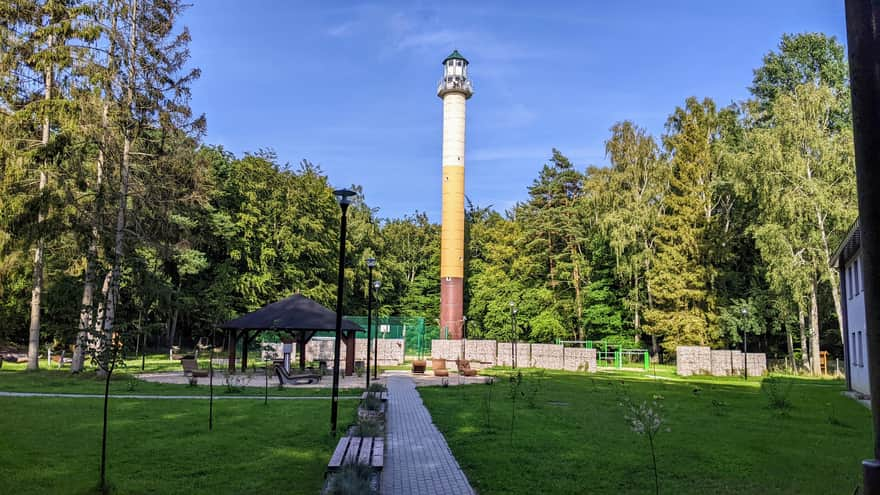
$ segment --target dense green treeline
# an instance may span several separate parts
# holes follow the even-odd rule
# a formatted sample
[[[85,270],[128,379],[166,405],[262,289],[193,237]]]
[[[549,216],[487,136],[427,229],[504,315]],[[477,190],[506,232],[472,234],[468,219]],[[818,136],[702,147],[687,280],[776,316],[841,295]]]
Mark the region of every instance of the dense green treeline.
[[[206,120],[189,110],[190,83],[199,76],[188,57],[189,34],[176,19],[184,6],[177,0],[18,0],[0,7],[0,338],[27,345],[36,368],[36,352],[47,344],[70,345],[123,330],[164,346],[208,335],[216,323],[298,291],[328,306],[335,300],[339,208],[332,195],[331,180],[314,163],[282,164],[269,150],[238,156],[201,142]],[[755,72],[751,100],[721,108],[713,101],[688,98],[672,112],[659,139],[629,120],[613,124],[605,145],[610,167],[578,167],[557,149],[528,188],[528,199],[505,212],[468,204],[466,313],[469,336],[510,339],[512,302],[516,306],[519,338],[537,341],[608,338],[639,341],[659,352],[682,344],[737,345],[746,326],[761,349],[806,359],[821,347],[839,351],[837,275],[827,261],[856,215],[848,90],[842,46],[821,34],[786,36]],[[379,305],[381,314],[419,315],[434,323],[439,307],[439,227],[420,212],[398,219],[380,218],[361,193],[349,211],[345,310],[349,315],[366,313],[367,257],[378,257]]]

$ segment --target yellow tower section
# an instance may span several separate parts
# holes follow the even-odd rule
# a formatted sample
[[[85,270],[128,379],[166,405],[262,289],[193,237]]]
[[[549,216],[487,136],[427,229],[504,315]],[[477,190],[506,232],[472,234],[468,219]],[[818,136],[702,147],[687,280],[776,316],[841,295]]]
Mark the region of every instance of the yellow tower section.
[[[444,73],[438,88],[438,94],[443,100],[442,194],[441,243],[441,264],[440,268],[441,286],[440,317],[441,335],[456,339],[462,338],[464,320],[463,309],[464,277],[465,191],[464,187],[466,102],[473,92],[471,83],[467,76],[468,60],[455,51],[443,61]]]
[[[443,142],[442,207],[441,258],[440,277],[463,278],[464,274],[464,137],[465,127],[465,96],[459,93],[446,94],[443,100],[444,110]]]

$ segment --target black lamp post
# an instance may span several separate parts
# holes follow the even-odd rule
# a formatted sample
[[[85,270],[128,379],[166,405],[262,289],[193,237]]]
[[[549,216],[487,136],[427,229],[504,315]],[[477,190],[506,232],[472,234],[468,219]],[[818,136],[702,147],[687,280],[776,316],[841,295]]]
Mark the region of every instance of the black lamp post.
[[[378,332],[379,325],[378,300],[378,291],[381,285],[380,281],[372,281],[372,286],[370,290],[375,290],[377,294],[376,295],[376,301],[377,309],[376,307],[377,317],[377,330],[376,334],[374,338],[373,367],[373,378],[376,379],[377,378],[378,362]]]
[[[748,364],[747,341],[747,333],[748,323],[747,321],[748,311],[746,308],[742,308],[741,312],[743,316],[742,322],[743,326],[743,342],[744,364],[744,379],[748,381]]]
[[[517,366],[517,354],[516,349],[517,345],[516,324],[516,319],[517,309],[515,304],[512,300],[509,304],[511,308],[511,329],[512,351],[512,366],[515,370]]]
[[[340,244],[339,255],[335,333],[334,350],[334,363],[331,408],[331,433],[335,438],[337,426],[340,355],[340,346],[342,329],[342,312],[345,252],[347,221],[347,209],[356,193],[345,189],[333,191],[341,208]]]
[[[368,299],[367,342],[366,367],[366,386],[369,390],[370,381],[371,343],[372,315],[372,303],[373,297],[372,284],[373,282],[372,277],[373,269],[376,264],[376,259],[371,257],[366,260],[366,262],[368,269]]]

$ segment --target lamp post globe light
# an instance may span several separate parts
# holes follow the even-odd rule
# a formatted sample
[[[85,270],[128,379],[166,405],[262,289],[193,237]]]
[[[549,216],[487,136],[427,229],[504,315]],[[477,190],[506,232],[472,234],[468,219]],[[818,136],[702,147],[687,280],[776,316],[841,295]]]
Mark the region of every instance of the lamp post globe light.
[[[373,280],[372,279],[373,269],[376,265],[376,258],[371,257],[366,260],[366,264],[368,268],[368,304],[367,337],[366,371],[366,386],[369,390],[370,382],[370,367],[371,349],[372,309],[373,292],[372,289]]]
[[[376,334],[373,340],[373,347],[374,345],[373,354],[373,378],[376,379],[377,378],[378,362],[378,343],[379,325],[378,300],[378,291],[381,285],[380,281],[377,280],[372,282],[370,290],[372,291],[375,290],[376,294],[377,330]],[[368,377],[369,375],[369,369],[368,371]]]
[[[356,193],[346,189],[333,191],[341,209],[340,239],[336,312],[334,349],[334,360],[331,407],[331,433],[335,438],[337,426],[338,402],[339,371],[340,363],[340,343],[341,339],[344,269],[347,221],[347,209]]]
[[[747,308],[742,308],[741,312],[743,317],[742,319],[743,329],[743,342],[744,364],[744,379],[748,381],[748,366],[747,343],[747,320],[748,312]]]

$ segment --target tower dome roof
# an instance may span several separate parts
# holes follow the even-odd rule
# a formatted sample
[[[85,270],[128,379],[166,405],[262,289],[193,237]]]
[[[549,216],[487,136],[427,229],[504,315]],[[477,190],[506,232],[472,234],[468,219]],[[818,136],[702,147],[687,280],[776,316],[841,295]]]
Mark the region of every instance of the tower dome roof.
[[[462,60],[466,63],[469,63],[467,59],[464,57],[455,49],[452,53],[443,60],[442,64],[445,64],[448,60],[453,59],[458,59]]]

